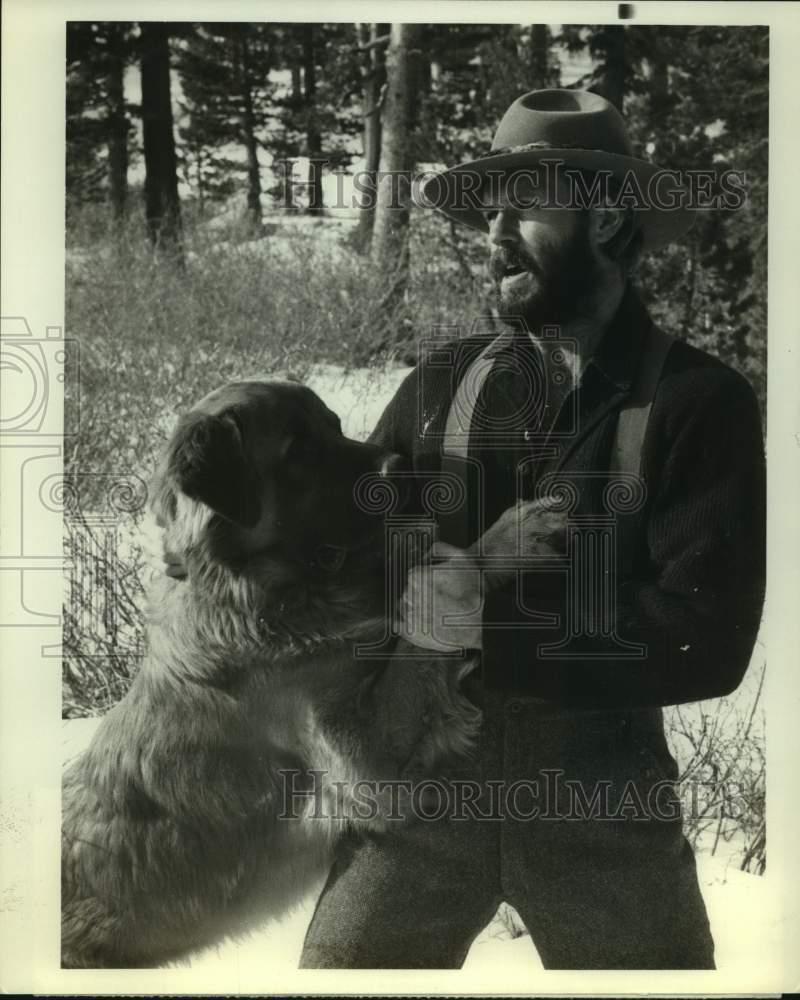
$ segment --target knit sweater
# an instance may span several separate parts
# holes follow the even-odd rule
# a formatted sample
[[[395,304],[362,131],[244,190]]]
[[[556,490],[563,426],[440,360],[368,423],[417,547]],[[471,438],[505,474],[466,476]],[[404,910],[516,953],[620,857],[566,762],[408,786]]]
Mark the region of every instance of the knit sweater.
[[[625,578],[615,579],[614,638],[599,633],[596,605],[576,606],[575,581],[565,568],[532,571],[488,594],[485,602],[482,667],[486,685],[575,706],[660,706],[722,696],[736,689],[748,665],[760,623],[764,593],[766,496],[764,451],[758,402],[748,381],[721,361],[679,340],[669,352],[653,404],[642,454],[642,474],[648,493]],[[561,396],[544,425],[545,404],[531,408],[539,414],[520,421],[513,447],[470,443],[470,456],[483,470],[483,495],[470,499],[486,516],[471,534],[481,531],[521,493],[527,498],[548,473],[572,484],[577,503],[570,514],[576,521],[604,513],[603,498],[618,415],[631,390],[641,356],[643,334],[651,321],[631,286],[575,390]],[[478,334],[425,351],[383,414],[370,439],[407,457],[419,487],[440,473],[442,435],[459,378],[488,341]],[[526,335],[511,338],[506,369],[518,367],[532,347]],[[606,579],[587,580],[596,590],[607,583],[607,565],[599,561],[582,567],[581,574],[606,574]],[[567,656],[553,649],[577,623],[578,638],[567,646]],[[553,625],[535,624],[531,612],[547,612]],[[520,456],[528,458],[529,477],[516,475]],[[543,426],[550,431],[542,448]],[[530,419],[539,421],[531,435]]]

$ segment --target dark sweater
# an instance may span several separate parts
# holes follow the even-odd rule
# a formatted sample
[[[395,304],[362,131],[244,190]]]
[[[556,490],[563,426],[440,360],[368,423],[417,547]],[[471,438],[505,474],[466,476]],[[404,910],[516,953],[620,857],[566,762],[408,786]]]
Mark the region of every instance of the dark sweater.
[[[622,640],[646,645],[646,655],[637,659],[620,659],[602,636],[591,637],[594,611],[583,611],[581,651],[564,659],[541,650],[565,634],[567,615],[576,613],[567,601],[568,573],[557,570],[524,573],[521,610],[515,582],[488,594],[484,615],[483,671],[485,684],[574,705],[666,705],[722,696],[737,688],[749,662],[760,621],[764,593],[766,493],[762,430],[757,400],[747,380],[714,357],[678,341],[668,355],[653,405],[642,454],[642,474],[647,486],[647,502],[637,528],[628,576],[616,582],[616,634]],[[643,335],[650,321],[636,293],[629,289],[599,348],[583,374],[579,389],[554,403],[546,425],[552,429],[550,456],[541,447],[521,491],[527,498],[543,476],[553,472],[573,483],[578,500],[574,515],[594,515],[604,512],[602,498],[619,410],[629,394],[640,358]],[[420,482],[435,478],[441,466],[441,438],[456,385],[469,361],[487,344],[487,337],[473,336],[423,354],[386,409],[370,439],[409,457]],[[516,466],[531,437],[531,427],[519,426],[516,447],[471,446],[469,455],[482,464],[486,486],[482,502],[487,517],[473,529],[473,536],[505,509],[516,495]],[[559,627],[532,627],[525,608],[557,614]],[[514,338],[506,349],[513,368],[515,352],[532,350],[524,336]],[[520,627],[491,629],[492,622],[514,622]],[[453,364],[440,363],[449,352]]]

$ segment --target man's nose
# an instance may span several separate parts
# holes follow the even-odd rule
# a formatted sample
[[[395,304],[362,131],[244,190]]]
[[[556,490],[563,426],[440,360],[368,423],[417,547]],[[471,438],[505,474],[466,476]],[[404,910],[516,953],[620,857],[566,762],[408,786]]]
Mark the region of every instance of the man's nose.
[[[489,238],[491,243],[498,246],[513,244],[519,240],[519,231],[515,214],[505,209],[499,209],[489,223]]]

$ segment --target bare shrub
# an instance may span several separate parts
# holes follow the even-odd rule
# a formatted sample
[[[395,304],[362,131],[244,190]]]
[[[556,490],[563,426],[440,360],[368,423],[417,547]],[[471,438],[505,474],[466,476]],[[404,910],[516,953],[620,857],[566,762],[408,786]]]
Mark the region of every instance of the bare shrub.
[[[666,712],[668,739],[680,769],[686,835],[695,848],[716,855],[723,855],[742,869],[757,874],[763,874],[766,864],[765,789],[766,773],[766,726],[762,700],[766,664],[755,661],[744,683],[732,696],[714,701],[674,707]]]

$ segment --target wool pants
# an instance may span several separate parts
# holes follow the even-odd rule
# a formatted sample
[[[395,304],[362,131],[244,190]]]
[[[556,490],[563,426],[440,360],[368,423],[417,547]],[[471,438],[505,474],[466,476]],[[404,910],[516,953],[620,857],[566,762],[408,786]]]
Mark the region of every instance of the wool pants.
[[[351,835],[343,841],[308,930],[300,966],[304,968],[460,968],[476,935],[488,924],[502,900],[512,904],[522,918],[547,969],[714,969],[714,948],[691,847],[683,836],[680,804],[673,784],[678,770],[667,748],[660,710],[568,711],[536,700],[487,691],[480,696],[485,718],[475,759],[448,773],[447,780],[428,786],[416,801],[418,817],[389,822],[386,832]]]

